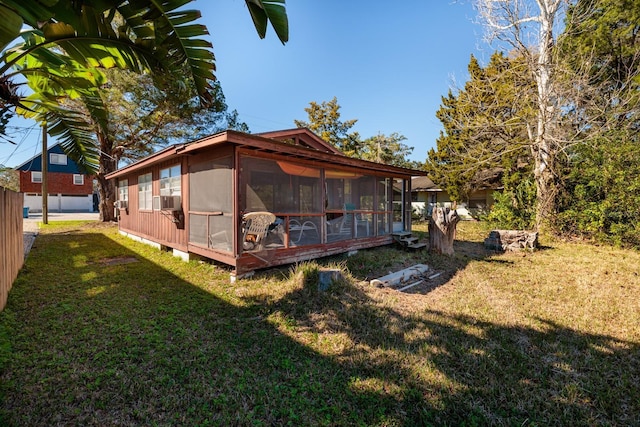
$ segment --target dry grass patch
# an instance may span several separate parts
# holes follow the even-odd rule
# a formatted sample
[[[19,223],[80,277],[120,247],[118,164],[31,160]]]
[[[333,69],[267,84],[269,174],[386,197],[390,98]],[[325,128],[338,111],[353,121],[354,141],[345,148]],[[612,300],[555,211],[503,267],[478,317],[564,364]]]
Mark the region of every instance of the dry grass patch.
[[[585,425],[631,425],[640,423],[640,285],[638,252],[543,240],[544,250],[525,254],[497,254],[485,251],[481,244],[487,232],[479,223],[460,223],[455,257],[405,252],[391,247],[362,251],[350,258],[336,257],[291,268],[271,269],[231,285],[227,269],[204,263],[187,263],[123,237],[112,227],[73,224],[44,228],[11,294],[6,310],[0,314],[1,421],[2,425]],[[410,294],[369,286],[366,280],[418,262],[428,264],[443,273],[435,283],[412,288]],[[329,266],[344,270],[347,279],[320,291],[316,279],[317,270]],[[132,257],[140,262],[107,266],[99,260]]]

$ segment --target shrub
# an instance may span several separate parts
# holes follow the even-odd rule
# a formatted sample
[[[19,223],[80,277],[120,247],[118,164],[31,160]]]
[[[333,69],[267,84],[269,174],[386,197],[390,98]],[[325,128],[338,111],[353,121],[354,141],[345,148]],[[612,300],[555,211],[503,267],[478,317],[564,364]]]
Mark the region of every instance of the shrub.
[[[500,193],[496,192],[494,195],[495,202],[486,218],[494,226],[498,228],[519,229],[528,229],[533,227],[535,220],[535,211],[536,189],[532,178],[518,180],[512,188],[506,185],[504,191]]]

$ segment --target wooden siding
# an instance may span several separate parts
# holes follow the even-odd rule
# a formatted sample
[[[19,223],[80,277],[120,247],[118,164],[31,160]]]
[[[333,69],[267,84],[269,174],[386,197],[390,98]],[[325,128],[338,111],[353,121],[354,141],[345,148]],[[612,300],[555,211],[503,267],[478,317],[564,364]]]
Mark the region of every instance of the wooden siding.
[[[3,187],[0,187],[0,311],[5,307],[8,297],[9,292],[16,277],[24,262],[23,218],[23,194],[14,192]]]
[[[188,231],[188,217],[183,211],[176,213],[170,211],[154,210],[138,210],[139,199],[138,194],[138,176],[152,172],[152,196],[160,195],[160,184],[159,180],[160,170],[181,163],[181,176],[182,186],[181,191],[182,207],[188,206],[188,166],[186,158],[179,157],[156,165],[139,173],[133,173],[119,179],[128,179],[128,194],[129,200],[127,209],[119,209],[119,229],[150,240],[162,245],[187,252]],[[178,223],[174,222],[182,215],[182,222]]]

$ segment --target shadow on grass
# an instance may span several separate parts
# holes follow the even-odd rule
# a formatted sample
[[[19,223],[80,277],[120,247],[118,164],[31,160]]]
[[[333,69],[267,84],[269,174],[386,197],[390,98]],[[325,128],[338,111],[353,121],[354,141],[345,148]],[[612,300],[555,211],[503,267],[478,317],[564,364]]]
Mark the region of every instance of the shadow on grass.
[[[356,279],[362,281],[369,281],[417,264],[427,264],[430,268],[423,283],[404,292],[414,294],[426,294],[446,284],[460,271],[464,270],[470,262],[481,261],[503,263],[510,263],[511,261],[498,258],[502,253],[486,249],[481,242],[461,240],[455,240],[454,245],[455,254],[451,256],[430,253],[428,249],[416,251],[408,251],[396,245],[361,250],[354,256],[340,255],[316,261],[321,264],[325,264],[337,261],[343,262]],[[426,278],[436,276],[430,279]]]
[[[638,425],[640,418],[640,344],[607,336],[584,333],[538,318],[539,328],[508,326],[479,321],[472,317],[425,309],[423,313],[403,314],[391,308],[381,308],[356,287],[347,285],[333,295],[317,295],[315,307],[310,310],[309,301],[314,291],[300,290],[275,303],[273,308],[292,315],[296,324],[319,334],[346,334],[355,345],[339,356],[352,362],[340,366],[349,370],[351,378],[374,378],[384,385],[368,402],[377,404],[386,413],[402,413],[403,425]],[[403,391],[394,397],[388,391],[395,387]],[[332,319],[329,325],[325,319]]]
[[[496,424],[633,424],[639,421],[638,345],[601,336],[587,335],[540,320],[541,330],[507,327],[425,309],[423,313],[404,314],[376,303],[359,286],[344,284],[324,293],[303,286],[277,299],[236,297],[226,271],[217,275],[210,266],[192,263],[183,265],[169,256],[134,243],[120,244],[99,232],[41,236],[10,296],[6,310],[0,314],[0,327],[12,348],[1,356],[2,425],[473,425]],[[101,260],[134,257],[139,261],[111,266]]]

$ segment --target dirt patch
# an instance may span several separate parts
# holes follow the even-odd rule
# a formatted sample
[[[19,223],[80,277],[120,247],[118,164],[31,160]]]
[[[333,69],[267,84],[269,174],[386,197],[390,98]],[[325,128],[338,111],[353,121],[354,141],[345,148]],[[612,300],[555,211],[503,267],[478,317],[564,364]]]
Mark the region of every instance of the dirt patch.
[[[139,261],[137,258],[133,257],[112,257],[110,258],[105,258],[98,260],[98,263],[107,266],[109,266],[127,264],[134,263]]]

